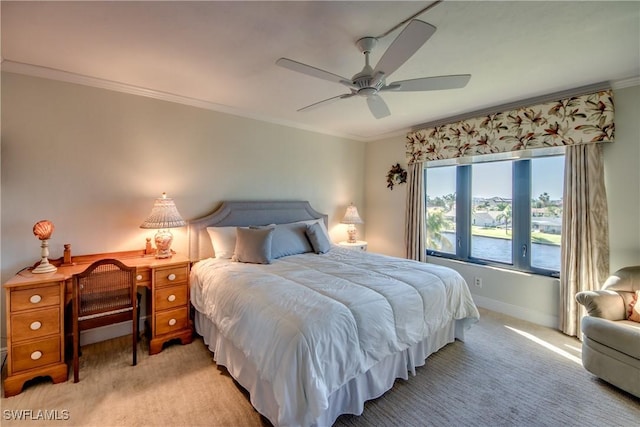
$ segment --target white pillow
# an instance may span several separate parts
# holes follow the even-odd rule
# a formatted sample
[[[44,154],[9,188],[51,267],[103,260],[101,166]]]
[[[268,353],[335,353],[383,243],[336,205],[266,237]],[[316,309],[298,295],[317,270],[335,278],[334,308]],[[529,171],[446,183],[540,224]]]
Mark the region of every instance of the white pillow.
[[[231,259],[234,253],[236,242],[236,227],[233,226],[229,227],[207,227],[207,231],[211,240],[215,255],[216,258]]]

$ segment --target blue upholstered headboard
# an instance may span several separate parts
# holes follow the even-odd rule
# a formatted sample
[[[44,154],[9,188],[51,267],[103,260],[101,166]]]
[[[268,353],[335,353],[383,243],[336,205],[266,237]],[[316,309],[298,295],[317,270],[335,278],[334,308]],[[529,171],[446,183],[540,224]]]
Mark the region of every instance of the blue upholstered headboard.
[[[213,256],[214,252],[206,228],[212,226],[243,226],[277,224],[316,219],[322,219],[328,227],[328,215],[320,213],[313,209],[307,201],[225,201],[212,213],[201,218],[190,221],[188,225],[190,260],[195,261]]]

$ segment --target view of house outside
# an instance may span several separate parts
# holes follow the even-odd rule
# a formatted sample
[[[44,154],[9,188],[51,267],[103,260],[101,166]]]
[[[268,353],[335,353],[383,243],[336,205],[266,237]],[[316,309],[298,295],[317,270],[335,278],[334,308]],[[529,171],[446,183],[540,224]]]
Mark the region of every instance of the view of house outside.
[[[471,216],[471,256],[475,258],[506,263],[512,263],[512,161],[473,164]],[[564,163],[564,157],[537,158],[532,161],[532,185],[531,194],[538,196],[531,199],[531,266],[556,271],[560,270],[560,246],[562,230],[562,194]],[[455,166],[427,170],[427,247],[432,250],[455,255],[456,229],[456,219]]]

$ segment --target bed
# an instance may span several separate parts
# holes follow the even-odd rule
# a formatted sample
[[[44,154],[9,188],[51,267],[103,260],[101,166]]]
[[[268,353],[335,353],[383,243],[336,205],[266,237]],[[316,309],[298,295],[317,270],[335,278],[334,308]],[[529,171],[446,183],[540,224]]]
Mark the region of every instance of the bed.
[[[189,222],[190,258],[195,261],[191,271],[191,301],[195,309],[195,328],[211,351],[217,364],[225,367],[233,378],[248,391],[253,407],[276,426],[330,426],[342,414],[361,414],[366,401],[379,397],[393,386],[395,380],[415,375],[415,368],[424,365],[428,356],[456,339],[463,340],[465,330],[480,318],[466,283],[458,273],[445,267],[343,248],[329,242],[327,230],[327,216],[316,211],[305,201],[264,201],[260,202],[225,202],[211,214]]]

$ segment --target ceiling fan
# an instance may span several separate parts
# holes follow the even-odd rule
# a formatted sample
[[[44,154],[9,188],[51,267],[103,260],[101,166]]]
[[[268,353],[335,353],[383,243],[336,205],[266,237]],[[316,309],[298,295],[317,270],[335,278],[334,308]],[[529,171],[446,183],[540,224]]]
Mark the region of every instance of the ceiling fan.
[[[307,111],[343,99],[359,96],[366,97],[368,107],[375,118],[379,119],[390,115],[389,109],[379,92],[428,91],[460,88],[466,86],[472,75],[467,74],[427,77],[398,81],[387,84],[386,79],[401,66],[433,35],[436,30],[434,26],[414,18],[409,23],[391,44],[382,56],[375,68],[370,65],[369,56],[378,39],[374,37],[365,37],[358,40],[355,44],[365,56],[365,67],[350,79],[286,58],[281,58],[276,61],[276,65],[298,72],[322,79],[342,84],[351,90],[350,92],[320,101],[302,108],[297,111]]]

